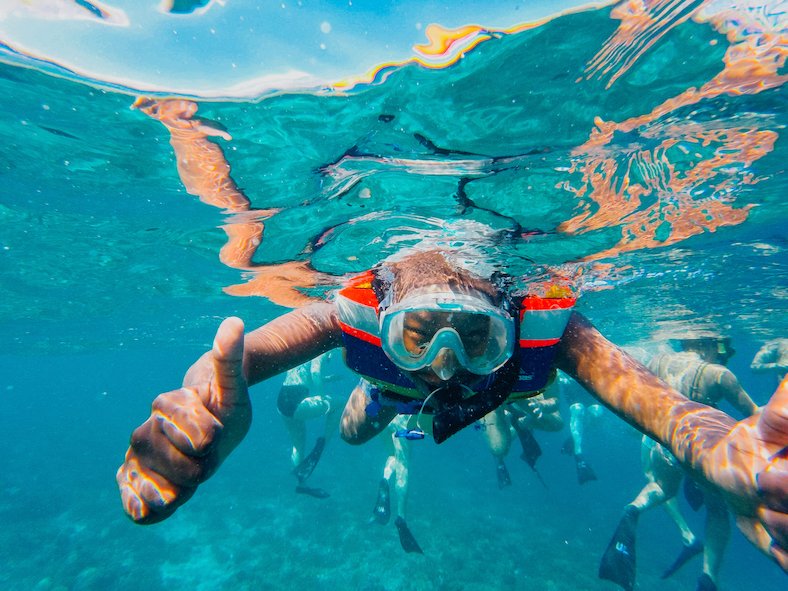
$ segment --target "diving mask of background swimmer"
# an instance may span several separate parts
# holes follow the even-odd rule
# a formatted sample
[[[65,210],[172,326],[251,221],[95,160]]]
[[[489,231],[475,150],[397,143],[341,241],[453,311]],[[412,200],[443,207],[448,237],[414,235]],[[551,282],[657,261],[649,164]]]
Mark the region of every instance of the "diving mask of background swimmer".
[[[407,371],[416,371],[429,366],[441,380],[448,381],[460,367],[476,375],[487,375],[499,368],[511,357],[514,347],[515,332],[513,319],[508,313],[480,297],[449,292],[416,294],[390,307],[380,313],[381,342],[384,352],[399,367]]]

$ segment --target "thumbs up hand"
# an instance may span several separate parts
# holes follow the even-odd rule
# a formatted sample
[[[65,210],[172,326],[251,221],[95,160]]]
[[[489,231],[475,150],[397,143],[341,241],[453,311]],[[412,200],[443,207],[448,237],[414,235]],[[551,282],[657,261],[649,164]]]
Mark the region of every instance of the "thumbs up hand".
[[[244,344],[244,324],[239,318],[228,318],[219,326],[211,353],[201,358],[199,371],[189,372],[202,377],[181,388],[160,395],[154,400],[151,417],[133,432],[125,460],[116,475],[124,510],[136,522],[146,524],[158,522],[166,518],[193,495],[198,485],[208,479],[243,438],[249,429],[252,414],[246,379],[243,370]]]

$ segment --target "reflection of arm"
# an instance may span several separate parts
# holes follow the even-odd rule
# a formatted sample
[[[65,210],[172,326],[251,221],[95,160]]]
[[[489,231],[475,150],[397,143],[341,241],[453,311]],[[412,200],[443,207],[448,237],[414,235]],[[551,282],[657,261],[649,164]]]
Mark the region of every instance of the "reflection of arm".
[[[296,366],[309,361],[319,355],[341,344],[341,331],[335,307],[331,304],[324,303],[307,306],[290,312],[279,317],[246,335],[243,366],[247,381],[250,386]],[[184,380],[184,386],[210,381],[213,370],[212,353],[208,351],[188,370]]]
[[[197,196],[203,202],[237,215],[222,227],[229,239],[220,252],[220,261],[233,268],[246,269],[253,267],[252,258],[261,241],[264,227],[262,221],[274,214],[275,210],[252,210],[250,200],[238,187],[230,175],[230,167],[220,146],[207,138],[218,136],[229,142],[231,136],[211,122],[196,118],[197,104],[190,100],[172,99],[153,100],[139,97],[132,106],[150,117],[161,122],[168,130],[176,158],[178,173],[188,193]]]

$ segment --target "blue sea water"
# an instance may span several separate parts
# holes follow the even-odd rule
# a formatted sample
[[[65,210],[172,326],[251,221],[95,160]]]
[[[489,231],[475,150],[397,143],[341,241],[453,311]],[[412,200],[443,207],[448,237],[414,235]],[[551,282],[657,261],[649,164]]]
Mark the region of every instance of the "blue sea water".
[[[385,455],[379,442],[352,448],[334,438],[310,482],[332,493],[325,501],[295,494],[288,438],[273,404],[281,377],[254,387],[255,418],[250,435],[220,470],[177,514],[156,526],[135,526],[122,512],[114,476],[134,428],[146,418],[154,395],[178,386],[186,368],[207,348],[222,317],[240,315],[253,328],[283,312],[288,302],[263,288],[281,284],[289,262],[300,261],[322,274],[323,283],[300,285],[298,293],[321,298],[344,279],[405,247],[427,243],[477,255],[526,281],[549,271],[569,276],[581,296],[578,306],[613,342],[632,346],[703,331],[731,335],[738,351],[729,365],[756,402],[763,405],[777,385],[774,376],[752,373],[748,363],[764,340],[786,336],[786,224],[784,48],[785,16],[778,5],[743,3],[729,19],[712,2],[644,3],[664,10],[662,30],[615,45],[622,18],[610,5],[569,14],[520,31],[493,31],[455,63],[432,68],[410,61],[346,91],[328,88],[197,102],[199,116],[229,131],[232,140],[217,140],[253,210],[271,210],[253,264],[225,265],[218,259],[230,228],[249,221],[201,202],[184,189],[165,127],[129,107],[141,92],[11,58],[0,63],[0,128],[5,139],[0,156],[0,380],[5,454],[0,461],[0,590],[300,589],[421,590],[616,589],[597,577],[598,562],[625,505],[643,485],[638,434],[609,414],[588,428],[586,452],[600,480],[578,486],[571,457],[559,453],[567,432],[537,434],[545,453],[537,464],[544,486],[513,449],[507,461],[514,485],[499,491],[492,460],[479,432],[469,428],[439,447],[428,440],[414,443],[408,521],[425,555],[404,554],[393,526],[368,524]],[[639,520],[638,590],[693,590],[701,568],[698,558],[666,582],[659,576],[681,548],[677,530],[664,512],[656,509]],[[784,589],[786,575],[734,530],[720,577],[720,589]],[[777,70],[740,71],[732,57],[737,51]],[[340,399],[350,391],[354,379],[345,372],[331,394]],[[702,533],[703,517],[680,500],[694,531]]]

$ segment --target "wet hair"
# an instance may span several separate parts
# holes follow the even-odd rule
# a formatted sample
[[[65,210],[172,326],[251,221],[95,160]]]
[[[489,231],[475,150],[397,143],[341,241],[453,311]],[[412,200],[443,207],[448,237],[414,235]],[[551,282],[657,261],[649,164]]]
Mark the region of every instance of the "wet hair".
[[[684,351],[697,351],[708,345],[713,345],[716,349],[717,356],[721,364],[726,364],[729,359],[735,354],[735,350],[732,345],[730,337],[700,337],[702,338],[681,339],[680,342],[681,349]]]
[[[480,277],[463,268],[458,264],[449,260],[450,254],[437,250],[412,253],[397,261],[384,261],[373,269],[374,275],[373,287],[379,300],[390,304],[397,303],[418,289],[432,287],[448,288],[452,292],[476,295],[481,293],[487,296],[496,305],[502,301],[502,293],[491,280]]]

